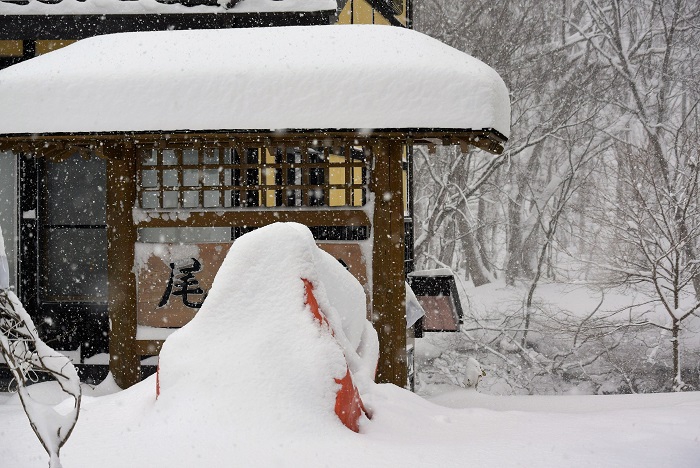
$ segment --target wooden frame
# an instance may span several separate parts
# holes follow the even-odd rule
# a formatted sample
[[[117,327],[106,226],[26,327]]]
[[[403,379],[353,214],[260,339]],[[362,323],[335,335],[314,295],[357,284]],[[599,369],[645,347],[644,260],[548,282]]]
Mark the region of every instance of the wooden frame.
[[[44,275],[40,275],[37,292],[42,303],[79,303],[106,304],[108,291],[104,290],[104,295],[69,295],[57,293],[50,294],[51,281],[49,276],[43,276],[50,273],[50,261],[55,259],[50,256],[51,237],[56,235],[56,231],[91,232],[100,232],[99,237],[106,241],[106,226],[103,221],[93,219],[89,224],[79,224],[68,222],[60,215],[60,222],[50,222],[51,210],[49,197],[51,182],[51,170],[49,161],[42,161],[41,172],[44,178],[40,191],[40,209],[36,216],[41,233],[37,233],[39,247],[38,245],[39,269]],[[75,241],[75,248],[85,249],[86,245]],[[73,193],[72,187],[65,188]],[[83,159],[91,159],[95,157],[86,158],[83,153]],[[66,173],[67,178],[73,175]],[[100,183],[106,184],[106,179]],[[104,157],[100,162],[104,162]]]
[[[173,29],[217,29],[251,27],[284,26],[296,26],[330,24],[335,10],[326,11],[250,13],[179,13],[143,14],[82,14],[48,15],[44,14],[0,15],[0,39],[24,40],[51,39],[80,39],[105,34],[138,31],[153,31]]]
[[[98,155],[112,146],[156,144],[166,141],[170,144],[181,144],[186,143],[194,145],[229,144],[239,142],[245,147],[288,145],[304,146],[310,141],[330,141],[332,146],[343,146],[340,142],[347,142],[353,145],[369,145],[378,138],[400,140],[409,145],[427,145],[430,149],[440,145],[459,145],[465,152],[469,146],[474,146],[494,154],[502,154],[507,138],[495,129],[488,128],[479,130],[463,129],[374,129],[369,135],[366,131],[349,129],[337,129],[287,130],[283,133],[267,130],[225,131],[171,131],[149,132],[122,132],[16,135],[6,135],[0,138],[0,150],[12,150],[17,152],[32,153],[38,157],[61,158],[69,157],[76,151],[94,151]]]
[[[139,208],[152,210],[169,209],[191,210],[202,209],[251,209],[261,207],[272,207],[280,209],[316,206],[363,206],[366,201],[368,167],[364,158],[365,147],[297,146],[248,147],[236,142],[228,144],[219,143],[190,148],[175,144],[138,147],[138,186],[137,204]]]
[[[107,154],[107,215],[108,249],[108,309],[111,326],[109,346],[110,352],[110,370],[120,388],[126,388],[140,381],[140,360],[136,350],[137,307],[136,298],[136,280],[134,271],[136,232],[131,213],[136,190],[135,181],[136,166],[133,147],[113,147]]]
[[[375,168],[372,180],[372,189],[375,199],[373,222],[374,231],[372,269],[372,312],[374,324],[379,336],[380,350],[380,358],[377,371],[377,380],[403,387],[408,383],[408,372],[406,350],[407,339],[406,334],[404,270],[404,235],[403,172],[402,162],[403,154],[403,143],[399,140],[378,140],[373,147]]]
[[[386,130],[368,134],[355,131],[310,131],[262,132],[150,133],[16,136],[0,137],[0,148],[29,153],[56,161],[65,159],[76,152],[94,153],[107,159],[107,195],[108,263],[110,335],[110,369],[120,387],[125,388],[140,380],[140,355],[159,353],[161,340],[136,341],[137,315],[134,246],[139,228],[230,226],[243,229],[262,226],[278,221],[293,221],[316,227],[370,228],[373,241],[371,300],[372,318],[379,335],[381,354],[376,380],[405,386],[408,378],[407,343],[404,303],[405,260],[403,187],[404,183],[404,149],[411,144],[476,146],[500,154],[505,139],[496,131]],[[199,202],[196,209],[186,209],[180,205],[172,209],[139,209],[138,203],[139,149],[149,148],[159,154],[166,148],[260,148],[257,163],[247,163],[251,169],[262,169],[268,164],[280,171],[291,169],[292,163],[265,158],[276,153],[265,148],[323,148],[324,156],[334,153],[343,158],[344,164],[327,164],[327,168],[338,167],[352,184],[342,185],[344,206],[316,206],[306,199],[300,207],[282,203],[278,206],[219,207],[208,211]],[[280,190],[282,186],[276,182],[256,185],[223,186],[238,190]],[[354,206],[355,190],[363,190],[362,202],[373,200],[373,212]],[[317,162],[301,160],[292,164],[307,168],[319,167]],[[302,177],[301,187],[319,186],[311,183],[309,170]],[[361,167],[365,175],[360,185],[355,179],[353,171]],[[199,171],[204,152],[198,150],[197,163],[190,168]],[[352,147],[362,148],[364,158],[353,158]],[[176,159],[183,170],[188,168],[181,153]],[[333,184],[326,184],[327,190],[334,188]],[[135,217],[134,207],[141,213]],[[178,216],[185,210],[188,216]],[[201,191],[211,187],[202,185]]]

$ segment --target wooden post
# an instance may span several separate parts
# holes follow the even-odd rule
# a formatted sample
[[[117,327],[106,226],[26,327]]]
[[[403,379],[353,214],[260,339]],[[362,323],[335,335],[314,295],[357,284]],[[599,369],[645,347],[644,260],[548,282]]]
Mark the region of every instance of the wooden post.
[[[135,184],[136,176],[136,163],[133,149],[121,146],[105,151],[107,158],[107,227],[108,249],[108,305],[110,324],[110,338],[109,342],[110,360],[110,370],[118,386],[126,389],[140,380],[140,362],[135,345],[137,318],[136,282],[134,271],[134,256],[136,237],[136,229],[133,223],[132,212],[136,190]]]
[[[372,318],[379,337],[380,355],[377,373],[377,381],[383,383],[392,383],[400,387],[407,386],[405,297],[404,256],[404,227],[403,198],[402,145],[400,141],[382,141],[372,146],[375,164],[372,182],[372,189],[375,195],[373,223],[372,302]]]

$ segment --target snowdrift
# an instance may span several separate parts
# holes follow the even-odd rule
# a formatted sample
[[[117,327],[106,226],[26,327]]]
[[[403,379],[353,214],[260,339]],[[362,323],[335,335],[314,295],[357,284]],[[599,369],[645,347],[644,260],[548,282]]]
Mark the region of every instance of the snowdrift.
[[[320,430],[339,423],[338,398],[346,398],[348,404],[357,406],[355,385],[362,393],[372,383],[378,357],[378,341],[376,333],[366,318],[365,292],[359,283],[337,260],[317,247],[308,228],[294,223],[278,223],[259,229],[236,240],[219,270],[204,305],[190,323],[169,337],[160,354],[158,382],[159,396],[155,407],[162,411],[188,411],[192,418],[237,424],[248,430],[253,424],[262,430],[277,428],[283,431],[293,431],[303,427]],[[356,419],[353,424],[343,423],[357,431]]]

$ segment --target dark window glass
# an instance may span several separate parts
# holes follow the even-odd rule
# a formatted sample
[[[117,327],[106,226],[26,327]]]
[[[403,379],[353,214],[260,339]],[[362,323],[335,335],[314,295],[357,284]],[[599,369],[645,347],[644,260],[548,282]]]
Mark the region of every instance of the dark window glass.
[[[55,228],[46,228],[45,233],[45,261],[44,284],[44,299],[50,301],[57,300],[80,301],[106,301],[107,295],[107,242],[105,229]]]
[[[86,160],[76,155],[64,161],[46,163],[45,179],[45,196],[41,238],[42,250],[39,264],[43,270],[40,275],[42,300],[51,302],[58,301],[102,302],[107,300],[107,251],[106,220],[106,162],[94,156]]]
[[[51,225],[89,225],[104,224],[106,217],[105,176],[106,167],[105,161],[95,157],[86,160],[76,155],[67,160],[55,163],[47,162],[46,181],[47,197],[47,223]]]

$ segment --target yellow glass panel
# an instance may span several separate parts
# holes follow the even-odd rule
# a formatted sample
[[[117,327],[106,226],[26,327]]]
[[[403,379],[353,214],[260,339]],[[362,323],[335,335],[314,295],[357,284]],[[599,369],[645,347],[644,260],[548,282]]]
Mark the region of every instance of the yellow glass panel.
[[[7,57],[21,57],[23,54],[23,41],[19,40],[0,40],[0,56]]]
[[[275,186],[275,180],[276,170],[272,168],[263,168],[264,176],[264,185],[271,186]],[[276,189],[266,189],[265,192],[266,201],[265,204],[267,206],[276,206]]]
[[[271,167],[266,167],[262,170],[264,170],[265,181],[265,185],[275,185],[275,181],[276,169]]]
[[[331,185],[341,184],[345,184],[345,168],[337,168],[329,168],[329,181]],[[345,190],[341,189],[330,189],[330,198],[329,202],[330,206],[345,206]],[[330,158],[332,162],[335,157],[332,156]],[[335,159],[343,159],[336,156]]]
[[[329,154],[329,161],[332,163],[342,163],[345,161],[345,157],[341,155],[333,154]]]
[[[345,206],[345,190],[341,189],[330,189],[330,206]]]
[[[261,170],[260,181],[263,185],[271,186],[275,185],[275,168],[265,167]],[[276,198],[274,189],[268,189],[263,191],[265,199],[264,206],[272,207],[276,206]],[[264,151],[265,158],[265,162],[269,164],[275,164],[275,156],[267,147],[261,150]]]
[[[36,52],[36,55],[41,55],[61,48],[76,42],[76,40],[37,40],[35,48]]]
[[[362,189],[353,189],[353,206],[362,206]],[[353,170],[353,184],[362,184],[362,168],[356,166]]]
[[[362,190],[360,189],[354,189],[353,192],[353,206],[362,206]]]
[[[273,190],[266,190],[266,199],[265,206],[272,207],[276,206],[276,202],[275,191]]]
[[[329,181],[331,185],[340,184],[345,184],[345,168],[335,167],[331,167],[329,171],[330,175]]]

